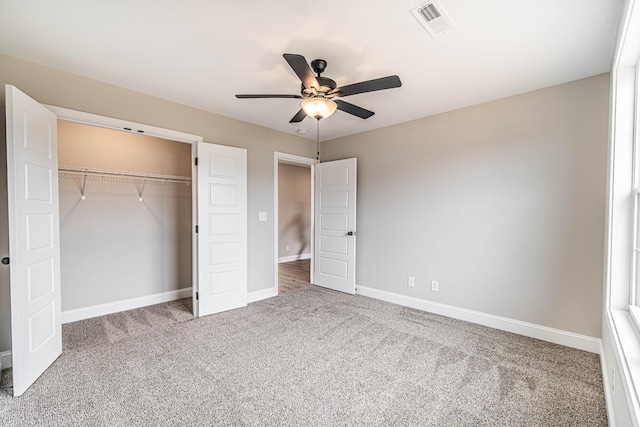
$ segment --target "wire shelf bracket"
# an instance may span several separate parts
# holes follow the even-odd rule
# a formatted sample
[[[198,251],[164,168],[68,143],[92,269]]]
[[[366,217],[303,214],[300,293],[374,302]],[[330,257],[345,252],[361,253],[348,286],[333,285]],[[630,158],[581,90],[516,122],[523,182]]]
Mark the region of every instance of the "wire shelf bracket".
[[[88,173],[87,169],[85,169],[84,172],[83,182],[82,186],[81,199],[84,200],[86,199],[85,192],[86,184]]]

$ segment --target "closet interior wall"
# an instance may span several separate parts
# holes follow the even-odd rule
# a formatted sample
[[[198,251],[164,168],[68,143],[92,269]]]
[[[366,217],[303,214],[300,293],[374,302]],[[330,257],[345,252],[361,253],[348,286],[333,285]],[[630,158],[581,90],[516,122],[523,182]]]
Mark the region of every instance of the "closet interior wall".
[[[82,199],[83,175],[60,173],[59,178],[62,312],[159,294],[192,287],[192,189],[190,184],[148,181],[143,185],[143,179],[136,178],[88,176],[84,186],[86,198]],[[58,164],[64,166],[191,177],[191,145],[133,133],[96,127],[58,120]]]

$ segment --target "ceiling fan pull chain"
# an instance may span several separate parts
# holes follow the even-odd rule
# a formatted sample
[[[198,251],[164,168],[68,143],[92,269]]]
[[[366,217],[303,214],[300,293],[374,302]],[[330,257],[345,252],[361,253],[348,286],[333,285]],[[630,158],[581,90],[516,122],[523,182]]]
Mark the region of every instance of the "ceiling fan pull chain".
[[[317,156],[316,158],[319,163],[320,161],[320,150],[319,131],[319,127],[320,119],[316,119],[317,123],[317,136],[316,141],[317,139]]]

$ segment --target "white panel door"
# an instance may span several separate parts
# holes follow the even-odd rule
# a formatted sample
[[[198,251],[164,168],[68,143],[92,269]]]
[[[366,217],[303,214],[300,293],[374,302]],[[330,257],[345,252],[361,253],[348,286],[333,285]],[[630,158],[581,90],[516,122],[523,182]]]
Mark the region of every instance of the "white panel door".
[[[357,158],[315,164],[315,216],[314,255],[315,273],[314,284],[320,286],[348,293],[355,294],[356,204],[356,174]]]
[[[9,238],[13,382],[15,396],[21,395],[53,362],[62,353],[61,324],[61,309],[58,188],[57,159],[57,119],[53,113],[14,87],[6,84],[7,162]]]
[[[240,307],[247,305],[247,179],[246,150],[200,142],[197,149],[198,163],[198,219],[198,290],[198,317]]]

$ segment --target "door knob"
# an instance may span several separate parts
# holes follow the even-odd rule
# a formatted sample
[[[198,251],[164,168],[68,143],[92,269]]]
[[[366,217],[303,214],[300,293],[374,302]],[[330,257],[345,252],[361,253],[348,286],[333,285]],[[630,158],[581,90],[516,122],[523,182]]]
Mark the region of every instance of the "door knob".
[[[9,257],[3,257],[1,261],[2,264],[5,265],[9,265],[10,261]]]
[[[356,232],[350,231],[346,234],[349,236],[355,236],[356,234]]]

